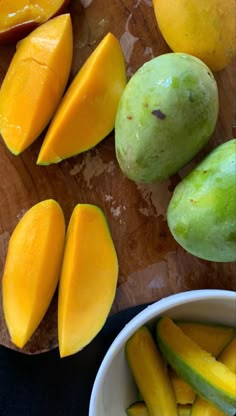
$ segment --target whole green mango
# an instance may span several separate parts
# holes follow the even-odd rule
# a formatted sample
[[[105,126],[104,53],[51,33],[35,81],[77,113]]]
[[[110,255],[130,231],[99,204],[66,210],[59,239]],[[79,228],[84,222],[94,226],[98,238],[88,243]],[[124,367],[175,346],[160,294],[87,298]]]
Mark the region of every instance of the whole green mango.
[[[170,230],[177,242],[185,249],[192,254],[202,259],[219,262],[227,262],[236,261],[236,139],[232,139],[216,148],[187,176],[177,185],[174,192],[167,211],[167,219]]]
[[[218,91],[216,82],[209,68],[201,61],[193,56],[181,53],[168,53],[153,59],[143,65],[129,81],[124,91],[119,104],[115,126],[115,142],[117,159],[121,169],[126,176],[134,181],[146,183],[163,180],[176,172],[191,160],[208,141],[214,130],[218,114]]]

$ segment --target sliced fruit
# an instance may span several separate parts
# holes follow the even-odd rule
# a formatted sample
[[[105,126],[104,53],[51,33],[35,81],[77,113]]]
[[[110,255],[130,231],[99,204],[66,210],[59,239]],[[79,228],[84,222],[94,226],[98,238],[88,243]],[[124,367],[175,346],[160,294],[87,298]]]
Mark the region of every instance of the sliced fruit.
[[[17,155],[24,151],[33,141],[37,139],[52,117],[61,98],[69,76],[72,59],[72,28],[70,14],[64,14],[48,21],[36,29],[27,37],[19,43],[15,54],[12,60],[0,90],[0,132],[6,145],[13,154]]]
[[[11,237],[9,243],[2,281],[3,299],[3,307],[6,323],[13,343],[19,348],[23,348],[40,323],[48,308],[56,288],[58,282],[63,251],[65,232],[65,226],[63,213],[58,203],[53,200],[45,200],[33,206],[22,218],[15,228]]]
[[[52,1],[44,0],[38,0],[33,2],[29,0],[5,0],[0,2],[0,43],[2,44],[16,41],[25,36],[37,26],[45,22],[56,15],[61,13],[65,10],[69,0],[56,0]]]
[[[200,397],[197,397],[197,398],[193,405],[192,410],[191,416],[223,416],[224,414],[223,412],[217,409],[210,403],[206,401]],[[221,354],[218,360],[228,367],[232,372],[236,373],[236,338],[234,338]],[[236,385],[234,386],[235,392],[235,397],[236,395]],[[235,410],[236,412],[236,408],[235,406]]]
[[[108,33],[88,59],[78,73],[64,96],[54,117],[47,133],[40,152],[37,163],[40,164],[45,164],[57,163],[64,159],[85,151],[93,147],[107,136],[114,127],[117,108],[119,100],[126,84],[126,78],[124,58],[119,42],[112,33]]]
[[[228,327],[221,325],[193,322],[176,322],[183,332],[198,344],[202,348],[216,357],[222,352],[225,347],[233,338],[236,334],[236,329]]]
[[[235,388],[236,382],[236,375],[223,364],[215,360],[213,356],[204,350],[192,340],[168,317],[162,317],[157,324],[157,334],[158,344],[163,354],[168,362],[182,378],[186,380],[200,396],[209,401],[218,408],[230,416],[234,416],[236,404]]]
[[[191,415],[191,411],[192,407],[191,405],[178,405],[178,416],[189,416]]]
[[[202,348],[213,355],[216,358],[219,354],[232,339],[235,336],[236,332],[235,328],[232,328],[221,325],[211,324],[192,322],[177,322],[178,326],[182,329],[184,333],[190,337],[193,340]],[[175,393],[176,399],[178,404],[184,404],[193,403],[196,396],[196,394],[190,385],[180,377],[176,374],[177,373],[170,368],[169,374]]]
[[[140,391],[147,406],[150,416],[177,416],[177,407],[172,386],[168,377],[167,369],[165,364],[147,327],[142,327],[136,331],[128,341],[126,345],[126,355],[128,363],[134,377],[136,383]]]
[[[109,313],[115,294],[118,275],[118,263],[116,253],[107,223],[103,212],[96,206],[85,204],[80,204],[75,207],[70,220],[67,233],[65,250],[59,287],[58,316],[58,328],[60,356],[63,357],[73,354],[83,349],[97,334],[101,329]]]
[[[126,412],[128,416],[149,416],[149,414],[145,403],[143,402],[136,402],[130,406],[129,407]]]
[[[175,371],[171,369],[169,369],[169,375],[174,391],[177,403],[182,405],[191,404],[192,404],[196,396],[196,393],[188,383],[177,375]]]

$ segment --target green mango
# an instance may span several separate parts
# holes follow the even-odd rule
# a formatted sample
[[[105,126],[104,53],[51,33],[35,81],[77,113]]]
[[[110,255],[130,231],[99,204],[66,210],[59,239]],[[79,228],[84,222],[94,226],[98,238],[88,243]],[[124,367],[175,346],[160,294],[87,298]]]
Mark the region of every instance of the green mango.
[[[192,254],[202,259],[219,262],[227,262],[236,261],[236,139],[232,139],[214,149],[196,168],[177,185],[174,192],[167,211],[167,219],[170,230],[177,242],[185,249]]]
[[[156,181],[161,181],[175,173],[192,159],[205,145],[213,133],[218,115],[218,91],[215,79],[209,68],[201,61],[193,56],[181,53],[168,53],[153,59],[143,65],[129,81],[122,95],[118,108],[115,126],[115,143],[117,160],[124,175],[137,182],[150,183]]]

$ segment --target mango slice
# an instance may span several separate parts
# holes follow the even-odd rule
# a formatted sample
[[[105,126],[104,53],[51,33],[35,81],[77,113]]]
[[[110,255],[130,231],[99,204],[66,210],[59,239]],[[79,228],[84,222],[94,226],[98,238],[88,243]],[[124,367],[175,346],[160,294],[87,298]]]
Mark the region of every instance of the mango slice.
[[[65,232],[65,226],[63,213],[57,202],[53,200],[45,200],[33,206],[21,219],[14,230],[9,242],[7,254],[2,280],[3,308],[6,322],[13,344],[22,349],[38,326],[44,316],[54,294],[59,279],[61,262],[63,251]]]
[[[193,340],[202,348],[211,354],[215,357],[219,355],[228,343],[232,340],[236,333],[236,329],[228,327],[221,325],[200,323],[194,322],[177,322],[178,326],[183,330],[183,332],[187,335]],[[194,401],[196,394],[192,388],[187,382],[182,379],[170,368],[169,374],[175,393],[177,403],[183,404],[192,403]]]
[[[54,113],[64,91],[69,76],[72,59],[72,28],[70,14],[64,14],[53,19],[43,24],[36,29],[27,37],[19,43],[15,54],[12,60],[0,90],[0,132],[7,146],[12,153],[17,155],[24,151],[41,133],[47,125]]]
[[[169,375],[174,391],[177,403],[183,405],[191,404],[193,403],[196,396],[195,392],[192,388],[187,382],[177,375],[175,371],[171,369],[169,369]]]
[[[119,100],[126,84],[126,78],[124,58],[119,42],[112,33],[108,33],[88,59],[78,73],[64,96],[54,117],[50,125],[42,146],[37,162],[39,164],[45,164],[57,163],[66,158],[76,155],[93,147],[107,136],[114,127],[117,108]]]
[[[118,275],[118,263],[116,253],[106,220],[104,215],[98,207],[87,204],[80,204],[75,207],[70,220],[68,228],[62,270],[59,287],[58,316],[58,328],[60,356],[63,357],[73,354],[85,347],[98,333],[104,324],[110,310],[115,294]]]
[[[16,41],[25,36],[37,26],[43,23],[58,14],[63,12],[68,4],[68,0],[53,0],[55,1],[41,0],[34,1],[26,0],[5,0],[0,2],[0,44]]]
[[[230,416],[234,416],[236,404],[235,388],[236,384],[236,375],[223,364],[215,360],[213,356],[204,350],[193,341],[168,317],[162,317],[157,324],[157,336],[158,344],[163,354],[168,362],[182,378],[186,380],[200,396],[211,402],[215,406]]]
[[[193,322],[177,322],[177,325],[181,328],[183,332],[198,344],[201,348],[205,350],[211,354],[216,357],[220,354],[229,342],[233,339],[236,334],[236,329],[229,327],[221,325],[213,324],[209,324]]]
[[[143,402],[137,402],[135,403],[134,403],[130,406],[129,407],[126,412],[127,414],[127,416],[149,416],[149,414],[145,403]]]
[[[149,413],[146,404],[143,402],[137,402],[129,406],[129,407],[126,412],[127,414],[127,416],[149,416]],[[178,405],[177,408],[177,412],[178,416],[190,416],[192,407],[191,405]]]
[[[128,363],[138,387],[147,406],[148,410],[150,416],[177,416],[177,407],[174,394],[164,362],[147,327],[143,326],[133,334],[126,344],[126,355]]]
[[[214,407],[208,402],[207,402],[200,397],[198,397],[194,403],[192,410],[191,416],[224,416],[224,413]],[[236,338],[234,338],[221,354],[218,359],[221,362],[225,365],[234,373],[236,373]],[[235,397],[236,395],[236,385],[234,386],[235,390]],[[236,412],[236,407],[235,410]]]

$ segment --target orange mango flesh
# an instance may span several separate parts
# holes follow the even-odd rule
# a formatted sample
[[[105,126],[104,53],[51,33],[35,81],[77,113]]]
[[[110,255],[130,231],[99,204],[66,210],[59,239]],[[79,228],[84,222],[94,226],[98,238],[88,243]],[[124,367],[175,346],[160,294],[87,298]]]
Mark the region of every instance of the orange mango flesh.
[[[63,98],[55,115],[50,125],[42,146],[37,162],[39,164],[45,164],[57,163],[66,158],[76,155],[93,147],[107,136],[111,132],[114,127],[116,114],[119,101],[126,84],[126,78],[124,58],[119,42],[112,33],[108,33],[90,56],[76,76]]]
[[[118,275],[118,263],[116,253],[105,217],[100,209],[96,206],[85,204],[80,204],[75,207],[70,220],[67,233],[65,250],[59,288],[58,313],[58,331],[60,356],[63,357],[73,354],[83,349],[97,334],[104,324],[109,312],[114,299]]]
[[[59,279],[61,259],[63,252],[65,232],[65,226],[63,213],[59,205],[53,200],[45,200],[33,206],[23,217],[17,225],[10,239],[7,254],[3,275],[2,283],[3,297],[3,307],[6,323],[13,343],[19,348],[23,348],[40,323],[47,310],[55,291]]]
[[[191,416],[224,416],[225,413],[224,413],[216,408],[211,404],[202,399],[201,397],[197,397],[197,398],[192,408]],[[219,356],[218,360],[228,367],[235,375],[236,373],[236,338],[234,338]],[[236,395],[236,383],[234,386],[235,392],[235,397]]]
[[[31,1],[29,0],[5,0],[0,2],[0,40],[13,40],[15,36],[18,38],[18,33],[24,33],[26,30],[26,26],[31,27],[42,23],[46,21],[58,13],[60,13],[66,6],[68,2],[67,0],[50,0],[52,1],[44,0]]]
[[[32,33],[19,43],[15,54],[12,60],[0,90],[0,132],[6,145],[12,153],[16,155],[21,153],[39,136],[50,120],[54,113],[64,91],[70,72],[72,57],[72,27],[69,13],[54,18],[35,29]]]

